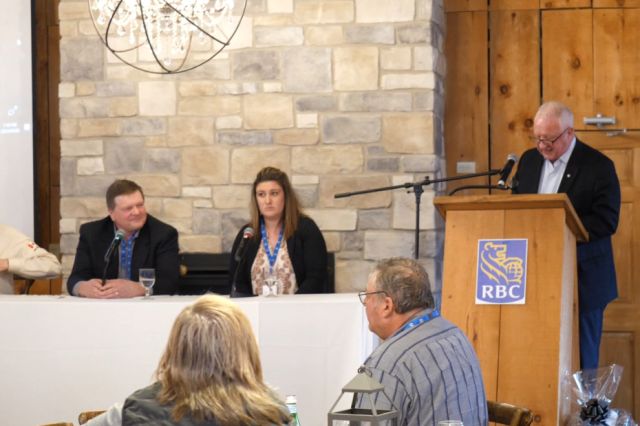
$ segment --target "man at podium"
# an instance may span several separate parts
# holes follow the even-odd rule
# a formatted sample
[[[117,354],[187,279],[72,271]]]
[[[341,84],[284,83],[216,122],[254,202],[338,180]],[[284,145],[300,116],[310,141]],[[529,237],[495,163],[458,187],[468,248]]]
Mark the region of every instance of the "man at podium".
[[[609,302],[617,298],[617,289],[611,237],[617,229],[621,199],[619,182],[613,162],[602,153],[578,140],[575,135],[573,112],[565,105],[555,100],[542,104],[535,115],[532,140],[536,148],[529,149],[522,155],[513,182],[513,193],[566,193],[589,235],[589,241],[577,244],[579,316],[580,362],[582,369],[597,368],[604,310]]]

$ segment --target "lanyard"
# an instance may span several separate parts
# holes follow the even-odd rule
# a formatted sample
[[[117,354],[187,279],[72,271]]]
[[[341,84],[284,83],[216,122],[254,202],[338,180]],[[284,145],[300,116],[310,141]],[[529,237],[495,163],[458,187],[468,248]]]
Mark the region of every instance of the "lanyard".
[[[436,308],[429,313],[423,315],[412,320],[404,325],[396,334],[404,331],[418,326],[440,316],[440,314]]]
[[[262,240],[263,246],[268,258],[269,262],[270,269],[270,273],[273,272],[273,267],[277,259],[277,256],[281,246],[283,235],[284,225],[281,229],[279,235],[278,240],[274,248],[273,254],[270,250],[268,239],[265,225],[263,220],[261,223],[261,230]]]

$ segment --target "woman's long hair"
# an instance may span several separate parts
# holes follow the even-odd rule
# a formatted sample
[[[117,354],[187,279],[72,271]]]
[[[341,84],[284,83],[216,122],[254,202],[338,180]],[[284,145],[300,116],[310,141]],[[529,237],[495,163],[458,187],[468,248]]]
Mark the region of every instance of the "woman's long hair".
[[[206,295],[184,309],[175,320],[167,345],[156,372],[161,389],[157,397],[160,403],[173,405],[172,417],[175,422],[187,416],[198,422],[215,420],[221,426],[248,424],[255,425],[275,425],[288,423],[289,415],[282,403],[263,381],[261,366],[257,344],[248,319],[233,302],[218,296]]]
[[[285,200],[285,204],[282,218],[284,229],[283,237],[285,240],[291,237],[297,229],[300,217],[302,215],[299,203],[295,192],[286,173],[274,167],[266,167],[259,171],[254,181],[252,189],[250,210],[251,218],[251,225],[254,230],[260,230],[260,214],[256,194],[256,189],[259,183],[270,181],[275,181],[281,186],[284,192]],[[260,232],[255,231],[255,238],[260,239]]]

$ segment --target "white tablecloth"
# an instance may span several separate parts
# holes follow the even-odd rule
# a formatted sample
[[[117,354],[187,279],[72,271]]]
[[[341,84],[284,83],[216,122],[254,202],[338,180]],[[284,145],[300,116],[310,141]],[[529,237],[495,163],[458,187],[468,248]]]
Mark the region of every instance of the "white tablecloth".
[[[0,296],[0,425],[30,426],[57,421],[76,421],[81,411],[107,408],[115,402],[121,402],[135,390],[150,383],[175,317],[183,307],[197,298],[189,296],[154,296],[152,300],[135,299],[106,301],[54,296]],[[259,343],[265,378],[283,397],[288,394],[297,394],[301,422],[306,426],[326,425],[326,413],[346,383],[356,374],[357,368],[371,351],[376,339],[368,330],[366,315],[355,294],[331,294],[235,299],[250,320]]]

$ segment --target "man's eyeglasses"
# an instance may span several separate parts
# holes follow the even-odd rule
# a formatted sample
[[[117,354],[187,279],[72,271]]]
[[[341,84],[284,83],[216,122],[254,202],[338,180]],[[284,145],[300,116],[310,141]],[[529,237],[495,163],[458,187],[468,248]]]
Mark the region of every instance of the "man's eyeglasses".
[[[358,295],[359,298],[361,303],[364,305],[365,305],[366,298],[368,295],[377,294],[381,294],[381,293],[386,295],[386,292],[384,291],[374,291],[372,292],[359,292]]]
[[[570,129],[570,127],[567,127],[556,137],[552,139],[544,139],[533,135],[529,137],[531,141],[537,144],[549,145],[553,145],[560,137],[564,135],[566,131]]]

